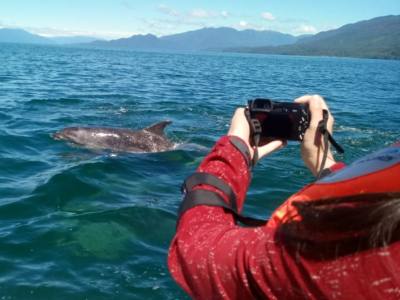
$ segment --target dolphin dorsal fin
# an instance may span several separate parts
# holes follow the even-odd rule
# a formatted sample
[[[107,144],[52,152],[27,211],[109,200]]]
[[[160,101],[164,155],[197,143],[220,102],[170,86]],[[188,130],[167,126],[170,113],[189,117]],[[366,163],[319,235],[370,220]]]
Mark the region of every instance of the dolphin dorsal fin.
[[[150,126],[144,129],[144,130],[160,135],[164,135],[164,131],[165,127],[172,123],[172,121],[163,121],[158,123],[157,123]]]

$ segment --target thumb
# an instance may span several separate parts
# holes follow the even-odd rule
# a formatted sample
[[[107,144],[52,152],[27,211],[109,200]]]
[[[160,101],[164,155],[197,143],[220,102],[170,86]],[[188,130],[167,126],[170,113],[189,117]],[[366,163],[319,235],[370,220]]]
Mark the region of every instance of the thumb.
[[[274,140],[260,147],[258,147],[259,156],[260,160],[261,158],[270,154],[277,150],[278,150],[286,146],[287,142],[288,141],[280,140]]]

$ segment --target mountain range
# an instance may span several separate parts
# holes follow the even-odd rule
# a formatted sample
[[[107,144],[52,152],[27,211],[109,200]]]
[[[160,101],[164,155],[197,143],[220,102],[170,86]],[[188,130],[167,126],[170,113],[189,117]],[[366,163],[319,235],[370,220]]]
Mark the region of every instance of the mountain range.
[[[301,55],[322,56],[338,56],[349,57],[372,58],[395,59],[400,59],[400,16],[384,16],[343,26],[335,30],[325,31],[309,37],[306,37],[293,44],[289,45],[274,47],[249,47],[232,49],[225,49],[225,51],[242,52],[270,54]]]
[[[110,48],[120,48],[144,51],[217,51],[240,52],[293,55],[338,56],[374,58],[400,59],[400,16],[385,16],[342,26],[337,29],[326,31],[313,35],[295,36],[273,31],[244,30],[240,31],[229,27],[207,28],[159,37],[151,34],[143,35],[135,35],[128,38],[123,38],[109,41],[97,40],[92,37],[62,37],[48,38],[32,34],[20,29],[0,29],[0,42],[44,44],[76,44],[83,47]]]
[[[34,44],[63,45],[72,44],[76,44],[89,43],[97,40],[97,38],[84,36],[58,37],[44,37],[39,35],[33,34],[21,29],[7,28],[0,28],[0,43],[13,43]]]
[[[98,41],[91,43],[91,46],[119,48],[131,48],[141,50],[168,50],[189,51],[222,50],[227,48],[247,46],[248,47],[273,46],[292,44],[299,39],[294,36],[273,31],[265,31],[247,30],[239,31],[235,29],[226,27],[218,28],[206,28],[182,33],[164,36],[159,38],[154,35],[136,35],[131,37],[109,41]]]
[[[76,36],[68,37],[45,37],[33,34],[21,29],[12,29],[6,28],[0,29],[0,43],[17,43],[40,44],[80,44],[80,46],[114,48],[127,48],[137,50],[160,50],[189,51],[216,50],[220,50],[231,47],[244,47],[277,46],[282,45],[291,44],[297,41],[298,37],[288,34],[272,31],[265,31],[247,30],[239,31],[235,29],[227,27],[219,28],[205,28],[193,31],[159,37],[151,34],[143,35],[135,35],[131,37],[118,39],[109,41],[99,40],[93,37]]]

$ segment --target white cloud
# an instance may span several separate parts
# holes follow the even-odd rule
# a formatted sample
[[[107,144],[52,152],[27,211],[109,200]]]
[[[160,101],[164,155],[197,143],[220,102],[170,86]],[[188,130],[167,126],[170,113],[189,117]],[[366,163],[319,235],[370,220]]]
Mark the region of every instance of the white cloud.
[[[261,31],[262,30],[266,30],[265,26],[262,25],[257,23],[250,23],[246,21],[243,20],[238,23],[239,24],[232,25],[230,26],[238,30],[249,29]]]
[[[225,18],[226,18],[230,15],[229,12],[225,11],[221,11],[221,16]]]
[[[271,14],[273,13],[267,12],[263,12],[261,15],[262,18],[266,20],[271,21],[275,20],[275,17]]]
[[[87,36],[99,38],[110,39],[115,39],[125,37],[129,37],[133,35],[138,34],[138,32],[129,31],[101,31],[79,30],[61,29],[57,28],[45,27],[20,27],[29,32],[45,37],[59,37],[82,36]]]
[[[158,11],[162,13],[171,17],[175,17],[175,18],[180,20],[183,22],[191,21],[196,19],[200,19],[225,18],[231,16],[229,12],[225,10],[219,12],[211,10],[207,10],[202,8],[199,8],[193,9],[189,11],[179,11],[171,7],[162,4],[157,7]]]
[[[171,16],[176,17],[181,15],[180,12],[174,9],[163,4],[161,4],[158,6],[158,10],[164,14]]]
[[[242,20],[242,21],[239,22],[239,26],[243,28],[247,28],[248,26],[248,22]]]
[[[301,25],[295,29],[295,33],[300,34],[314,34],[318,31],[317,30],[314,26],[303,24]]]
[[[215,17],[217,15],[216,13],[212,11],[208,11],[203,9],[193,9],[189,14],[190,17],[197,18],[206,18]]]
[[[9,25],[0,20],[0,29],[9,27]]]

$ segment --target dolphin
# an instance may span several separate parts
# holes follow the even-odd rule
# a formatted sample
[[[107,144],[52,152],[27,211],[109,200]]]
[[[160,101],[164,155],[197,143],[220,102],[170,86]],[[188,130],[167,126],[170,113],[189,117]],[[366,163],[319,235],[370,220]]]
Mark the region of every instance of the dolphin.
[[[53,138],[57,140],[65,140],[81,146],[98,149],[107,149],[120,152],[160,152],[173,149],[175,145],[167,138],[164,132],[165,127],[173,122],[170,121],[163,121],[140,130],[135,130],[120,128],[94,127],[71,127],[65,128],[53,134]]]

